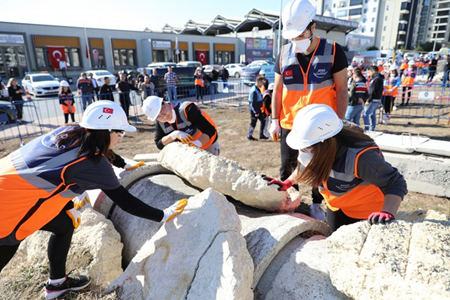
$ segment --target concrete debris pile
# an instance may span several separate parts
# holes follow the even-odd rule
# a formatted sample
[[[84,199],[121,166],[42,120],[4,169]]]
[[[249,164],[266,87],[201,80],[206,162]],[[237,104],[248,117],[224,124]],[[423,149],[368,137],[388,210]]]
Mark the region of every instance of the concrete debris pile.
[[[253,294],[251,288],[253,277],[253,266],[251,258],[246,247],[245,240],[240,233],[241,229],[239,218],[233,205],[222,195],[210,188],[198,195],[190,198],[183,214],[179,215],[173,222],[166,223],[150,240],[146,242],[128,266],[123,274],[114,281],[105,293],[118,289],[119,299],[253,299]]]
[[[284,192],[277,191],[277,186],[268,186],[266,181],[255,171],[242,168],[239,164],[231,160],[221,157],[215,156],[205,151],[179,143],[172,143],[164,147],[158,159],[162,166],[172,171],[179,176],[185,179],[193,185],[201,189],[212,188],[249,206],[270,211],[280,211],[284,212],[291,211],[300,204],[301,196],[293,187]]]

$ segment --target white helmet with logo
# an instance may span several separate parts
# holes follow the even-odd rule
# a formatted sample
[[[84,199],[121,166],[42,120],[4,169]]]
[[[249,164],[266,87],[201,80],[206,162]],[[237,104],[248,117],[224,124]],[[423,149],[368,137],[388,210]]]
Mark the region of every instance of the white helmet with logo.
[[[260,70],[259,73],[259,75],[265,75],[265,71],[264,70]]]
[[[156,96],[150,96],[145,99],[143,103],[142,108],[144,112],[147,116],[149,120],[154,121],[155,121],[159,114],[161,110],[163,99]]]
[[[273,90],[274,88],[274,83],[270,83],[268,87],[268,90]]]
[[[286,141],[289,147],[296,150],[303,149],[323,141],[336,135],[343,129],[343,122],[341,120],[330,106],[322,104],[310,104],[300,110],[297,114],[294,120],[292,130],[287,136]]]
[[[282,35],[284,39],[291,39],[297,37],[302,34],[309,24],[312,21],[316,14],[316,8],[312,5],[310,1],[306,0],[293,0],[286,5],[283,10],[282,16],[283,28]]]
[[[398,66],[394,64],[390,66],[389,71],[397,70],[398,68]]]
[[[63,80],[60,82],[60,86],[63,87],[69,87],[69,83],[67,81]]]
[[[408,65],[410,65],[414,66],[415,64],[414,60],[409,60]]]
[[[103,101],[98,101],[88,106],[83,114],[82,121],[80,122],[80,126],[88,129],[101,130],[117,130],[132,131],[136,131],[136,128],[128,123],[127,117],[124,111],[120,105],[114,102],[106,100],[101,100]]]

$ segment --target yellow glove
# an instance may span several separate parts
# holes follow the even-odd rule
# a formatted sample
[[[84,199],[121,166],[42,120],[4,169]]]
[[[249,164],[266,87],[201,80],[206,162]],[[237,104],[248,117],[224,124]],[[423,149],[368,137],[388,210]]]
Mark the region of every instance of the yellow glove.
[[[85,203],[90,203],[90,200],[88,195],[87,192],[85,192],[80,195],[79,195],[71,200],[74,202],[74,206],[77,210],[84,206]]]
[[[169,221],[182,212],[183,212],[184,208],[187,204],[187,199],[181,199],[174,204],[164,210],[164,216],[162,220],[162,222],[167,222]]]
[[[132,170],[137,168],[145,164],[145,162],[143,161],[141,161],[136,164],[132,166],[127,164],[125,167],[125,170]]]
[[[79,211],[77,209],[73,208],[69,210],[66,210],[67,215],[72,219],[72,222],[75,229],[76,229],[80,226],[81,222],[81,215]]]
[[[189,146],[194,147],[201,148],[203,146],[202,143],[198,140],[194,141],[192,141],[188,143]]]
[[[175,131],[174,131],[169,134],[173,140],[178,140],[185,144],[190,142],[193,138],[192,136],[182,131],[177,130]]]

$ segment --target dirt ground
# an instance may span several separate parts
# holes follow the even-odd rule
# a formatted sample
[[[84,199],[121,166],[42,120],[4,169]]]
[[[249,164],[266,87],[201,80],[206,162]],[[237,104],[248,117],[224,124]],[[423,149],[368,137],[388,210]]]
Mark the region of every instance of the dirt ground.
[[[199,106],[206,111],[216,123],[218,130],[221,153],[220,155],[239,162],[242,166],[256,170],[262,174],[277,177],[280,163],[280,155],[279,144],[269,140],[251,142],[246,139],[247,135],[249,120],[248,110],[245,106],[240,108],[220,105],[213,109],[206,105]],[[28,266],[14,259],[14,267],[8,267],[8,278],[0,276],[0,299],[18,299],[16,295],[20,295],[20,299],[38,299],[42,294],[43,283],[48,275],[48,266]],[[437,123],[436,119],[393,117],[390,125],[378,125],[377,130],[392,133],[408,133],[424,135],[437,139],[450,141],[450,127],[445,120]],[[154,143],[155,124],[141,117],[142,125],[136,125],[138,130],[125,136],[122,143],[116,146],[115,152],[127,158],[133,158],[135,154],[159,152]],[[408,211],[419,209],[431,209],[450,215],[450,199],[410,192],[405,198],[399,210]],[[84,292],[69,294],[60,299],[82,300],[101,299],[114,300],[116,296],[112,295],[101,298],[101,291],[95,286]],[[11,140],[0,143],[0,158],[5,156],[19,147],[18,141]],[[300,184],[300,190],[303,196],[303,202],[311,203],[310,187]],[[259,126],[254,133],[254,137],[259,137]]]

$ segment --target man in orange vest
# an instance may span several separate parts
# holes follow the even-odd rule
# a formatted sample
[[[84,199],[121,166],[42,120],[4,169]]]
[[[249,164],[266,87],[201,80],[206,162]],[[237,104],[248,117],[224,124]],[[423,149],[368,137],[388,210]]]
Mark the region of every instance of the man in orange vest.
[[[281,161],[280,176],[283,181],[288,177],[296,166],[298,151],[289,147],[286,142],[286,137],[291,130],[295,115],[304,107],[310,104],[317,103],[330,105],[340,118],[344,120],[348,102],[347,79],[347,58],[341,46],[335,42],[324,39],[314,35],[316,25],[313,19],[316,13],[316,8],[307,0],[295,0],[288,3],[284,8],[282,17],[283,23],[283,37],[292,42],[283,47],[277,59],[274,67],[275,77],[275,83],[272,104],[272,121],[269,131],[272,138],[276,141],[281,140]],[[318,210],[322,197],[314,197],[313,217],[314,211],[318,211],[317,218],[324,219],[324,213]]]

